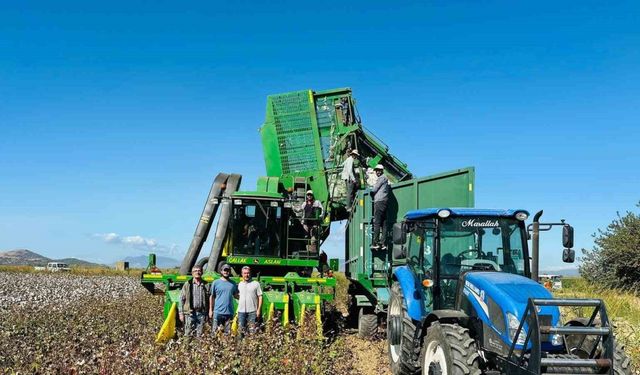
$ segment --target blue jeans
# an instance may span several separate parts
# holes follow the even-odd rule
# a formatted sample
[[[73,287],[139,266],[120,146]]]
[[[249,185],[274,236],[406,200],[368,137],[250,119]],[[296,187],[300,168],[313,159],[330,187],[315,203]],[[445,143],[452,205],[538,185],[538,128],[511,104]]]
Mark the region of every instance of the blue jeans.
[[[202,335],[205,322],[207,315],[205,312],[192,312],[189,314],[185,314],[185,336],[192,336],[194,329],[197,337]]]
[[[225,335],[229,335],[231,330],[231,325],[233,316],[229,314],[217,314],[213,316],[212,329],[212,335],[214,335],[220,330],[224,330]]]
[[[238,312],[238,323],[241,335],[242,337],[246,334],[248,329],[248,333],[254,333],[256,329],[256,318],[257,316],[255,311],[253,312]]]

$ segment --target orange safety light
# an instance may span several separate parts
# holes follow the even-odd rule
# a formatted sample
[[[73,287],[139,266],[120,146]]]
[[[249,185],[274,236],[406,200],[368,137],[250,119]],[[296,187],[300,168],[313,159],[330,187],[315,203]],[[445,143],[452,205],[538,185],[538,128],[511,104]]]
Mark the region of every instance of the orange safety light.
[[[433,280],[429,279],[425,279],[422,281],[422,285],[427,288],[432,287],[433,285]]]

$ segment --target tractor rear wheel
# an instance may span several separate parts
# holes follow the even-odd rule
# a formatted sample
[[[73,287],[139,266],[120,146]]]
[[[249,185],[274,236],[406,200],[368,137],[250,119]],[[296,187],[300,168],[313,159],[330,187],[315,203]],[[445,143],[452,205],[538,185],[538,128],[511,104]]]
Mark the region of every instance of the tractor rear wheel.
[[[365,339],[370,339],[376,334],[378,326],[378,316],[375,314],[366,312],[364,308],[360,308],[358,315],[358,336]]]
[[[389,351],[389,357],[391,369],[394,375],[401,375],[414,374],[418,372],[418,361],[420,350],[420,345],[414,345],[414,337],[416,330],[416,326],[414,322],[408,314],[406,305],[399,282],[394,282],[391,289],[390,303],[388,307],[387,326],[387,339]]]
[[[422,370],[422,375],[477,375],[481,374],[480,363],[481,359],[474,339],[470,337],[469,330],[456,324],[442,324],[436,321],[428,329],[423,342],[420,360],[421,360]]]

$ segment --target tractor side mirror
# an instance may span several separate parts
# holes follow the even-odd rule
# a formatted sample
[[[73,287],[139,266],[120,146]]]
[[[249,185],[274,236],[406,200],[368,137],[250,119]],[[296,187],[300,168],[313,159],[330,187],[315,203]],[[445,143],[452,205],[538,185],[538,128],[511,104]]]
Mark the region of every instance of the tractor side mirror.
[[[575,252],[574,250],[569,248],[565,248],[563,251],[563,257],[562,255],[563,261],[563,262],[568,263],[573,263],[575,260]]]
[[[569,249],[573,247],[574,245],[574,231],[573,227],[567,224],[563,226],[563,232],[562,237],[563,245],[564,247]]]
[[[393,226],[392,235],[393,233],[393,244],[396,245],[404,245],[406,242],[406,230],[403,225],[403,223],[395,223]]]

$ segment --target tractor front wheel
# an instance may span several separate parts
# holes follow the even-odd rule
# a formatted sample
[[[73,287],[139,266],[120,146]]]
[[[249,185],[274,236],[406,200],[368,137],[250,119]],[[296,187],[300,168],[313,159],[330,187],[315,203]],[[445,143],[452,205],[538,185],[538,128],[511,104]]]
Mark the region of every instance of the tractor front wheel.
[[[398,282],[394,282],[392,286],[387,318],[387,339],[389,350],[389,357],[392,374],[397,375],[414,374],[419,371],[417,360],[419,356],[420,348],[419,344],[415,345],[414,338],[416,330],[415,323],[408,314],[406,304],[404,300],[401,288]]]
[[[422,375],[477,375],[481,374],[480,363],[481,358],[477,350],[476,344],[474,339],[470,337],[468,329],[455,324],[442,324],[436,321],[427,329],[427,334],[424,338],[421,353]]]

